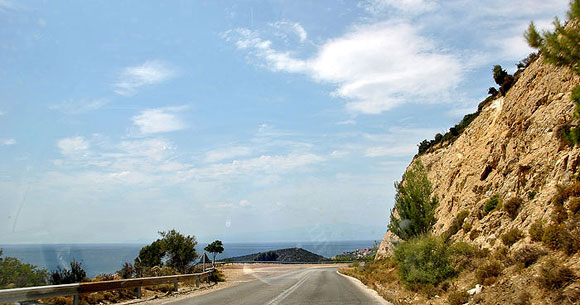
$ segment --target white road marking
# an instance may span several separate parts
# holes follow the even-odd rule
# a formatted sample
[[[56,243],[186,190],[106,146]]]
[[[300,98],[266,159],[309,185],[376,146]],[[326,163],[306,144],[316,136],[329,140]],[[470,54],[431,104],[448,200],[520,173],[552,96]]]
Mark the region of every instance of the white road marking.
[[[337,274],[338,274],[348,279],[353,282],[356,286],[367,293],[371,295],[378,301],[383,304],[388,305],[393,305],[393,304],[387,301],[382,297],[378,294],[378,292],[368,287],[358,279],[355,278],[341,273],[337,271],[336,270]]]
[[[292,286],[284,291],[279,295],[275,298],[270,301],[267,305],[277,305],[303,284],[305,281],[309,279],[310,275],[310,271],[306,271],[307,275],[301,279],[296,283]]]

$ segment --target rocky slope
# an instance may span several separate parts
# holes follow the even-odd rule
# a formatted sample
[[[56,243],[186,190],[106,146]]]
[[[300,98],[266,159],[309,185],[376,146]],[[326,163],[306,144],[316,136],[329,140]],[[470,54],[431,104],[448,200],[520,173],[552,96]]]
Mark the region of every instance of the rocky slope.
[[[520,76],[517,82],[504,97],[499,97],[484,107],[480,114],[453,143],[441,143],[413,160],[420,159],[426,167],[429,178],[440,201],[436,214],[438,220],[434,228],[434,234],[440,234],[450,227],[456,215],[463,210],[469,211],[469,215],[465,220],[477,234],[461,230],[452,237],[456,240],[463,240],[491,249],[499,245],[499,236],[513,228],[518,228],[526,233],[533,222],[540,218],[549,221],[551,210],[550,200],[556,192],[558,185],[568,184],[577,172],[580,161],[580,149],[564,144],[558,136],[558,131],[563,125],[572,121],[574,105],[570,98],[572,88],[580,83],[580,77],[567,69],[543,63],[541,58],[530,65]],[[513,197],[523,198],[523,204],[516,218],[512,220],[504,211],[498,211],[483,217],[477,217],[484,204],[493,194],[499,194],[505,201]],[[387,232],[376,257],[383,257],[392,249],[391,234]],[[529,236],[517,243],[530,243]]]

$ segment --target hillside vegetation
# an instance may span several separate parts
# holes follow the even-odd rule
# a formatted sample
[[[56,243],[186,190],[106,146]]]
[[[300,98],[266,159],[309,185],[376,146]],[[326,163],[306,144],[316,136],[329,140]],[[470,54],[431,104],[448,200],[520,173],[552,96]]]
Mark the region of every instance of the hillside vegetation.
[[[313,253],[301,248],[288,248],[282,249],[257,253],[241,256],[229,258],[224,260],[230,262],[250,262],[254,261],[259,262],[305,262],[303,263],[312,262],[318,262],[329,261],[329,259],[317,254]]]

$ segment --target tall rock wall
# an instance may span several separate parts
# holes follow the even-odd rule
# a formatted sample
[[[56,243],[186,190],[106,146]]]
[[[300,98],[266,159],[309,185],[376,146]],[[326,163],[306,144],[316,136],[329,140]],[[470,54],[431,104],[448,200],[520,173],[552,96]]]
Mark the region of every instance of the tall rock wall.
[[[479,245],[492,248],[497,245],[496,241],[501,234],[513,228],[518,228],[525,232],[534,221],[540,218],[548,220],[550,216],[550,200],[556,191],[556,185],[568,183],[576,173],[580,160],[580,149],[568,146],[559,139],[558,131],[561,126],[572,121],[574,105],[571,99],[571,89],[580,83],[580,77],[566,69],[543,63],[541,58],[529,66],[520,76],[516,83],[505,96],[496,99],[487,105],[463,133],[452,143],[439,144],[414,160],[420,159],[426,167],[428,176],[434,187],[434,192],[441,201],[436,214],[438,219],[433,232],[438,235],[448,229],[459,212],[465,210],[471,212],[464,222],[474,224],[472,229],[480,233],[469,235],[461,230],[453,238],[457,240],[468,240]],[[517,217],[513,220],[502,211],[491,213],[480,220],[477,216],[483,205],[494,194],[499,194],[505,201],[513,197],[520,197],[524,203]],[[389,250],[391,237],[388,231],[380,246],[378,257],[384,256]]]

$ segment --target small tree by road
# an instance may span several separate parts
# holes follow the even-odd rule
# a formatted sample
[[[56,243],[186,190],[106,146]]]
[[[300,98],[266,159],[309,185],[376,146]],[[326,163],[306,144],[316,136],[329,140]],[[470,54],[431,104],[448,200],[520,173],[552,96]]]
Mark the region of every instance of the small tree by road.
[[[139,255],[135,260],[136,267],[140,269],[142,267],[166,266],[174,268],[183,273],[187,272],[187,268],[198,256],[195,247],[197,243],[195,236],[186,235],[186,236],[174,230],[171,230],[166,232],[159,232],[161,237],[149,245],[146,246],[141,249]]]
[[[437,219],[434,214],[438,203],[437,197],[432,195],[432,186],[427,177],[425,169],[421,161],[419,159],[412,164],[411,168],[406,171],[401,182],[395,182],[395,187],[397,191],[395,198],[395,205],[390,217],[390,221],[389,230],[403,240],[407,240],[430,232]]]
[[[204,249],[206,251],[210,253],[212,253],[213,256],[212,263],[215,263],[215,259],[218,253],[222,253],[224,250],[224,248],[222,242],[219,240],[215,240],[215,241],[207,245]]]

